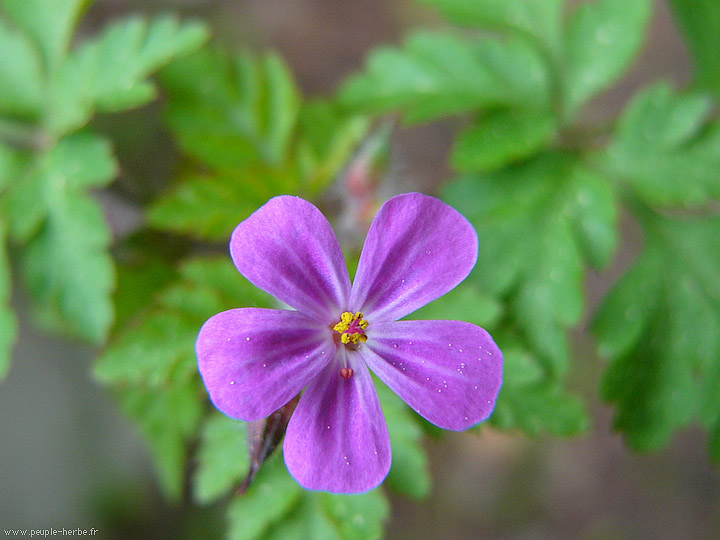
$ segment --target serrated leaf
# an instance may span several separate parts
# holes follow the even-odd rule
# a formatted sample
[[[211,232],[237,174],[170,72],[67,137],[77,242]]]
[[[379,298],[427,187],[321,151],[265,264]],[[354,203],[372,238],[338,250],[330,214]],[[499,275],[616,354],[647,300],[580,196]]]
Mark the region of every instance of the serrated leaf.
[[[505,430],[519,429],[530,435],[536,436],[545,433],[562,436],[575,435],[587,430],[589,426],[589,419],[582,400],[564,389],[561,379],[550,376],[538,358],[525,348],[515,335],[507,332],[499,332],[495,334],[502,347],[504,360],[503,383],[495,409],[489,421],[493,426]]]
[[[534,103],[541,107],[549,101],[549,83],[545,65],[536,52],[521,40],[490,40],[474,41],[437,33],[421,32],[411,36],[402,49],[382,48],[372,53],[367,62],[364,73],[352,77],[341,90],[340,101],[351,109],[379,113],[401,110],[408,122],[421,122],[444,116],[462,113],[488,107],[523,105]]]
[[[169,94],[167,118],[181,144],[188,152],[209,165],[221,169],[241,169],[258,161],[277,166],[287,159],[291,133],[294,128],[299,108],[298,91],[287,67],[277,56],[271,55],[260,58],[243,55],[233,57],[209,50],[204,50],[166,68],[162,74],[163,83]]]
[[[556,128],[556,120],[549,110],[528,111],[513,109],[489,113],[459,135],[453,149],[452,162],[455,168],[460,171],[488,171],[531,156],[539,151],[554,135]]]
[[[40,232],[28,244],[23,253],[22,269],[29,289],[38,301],[39,317],[44,324],[55,329],[66,329],[91,341],[99,343],[104,339],[112,322],[113,313],[110,295],[114,285],[114,268],[112,259],[107,251],[110,240],[110,233],[101,210],[97,203],[84,194],[67,192],[63,185],[53,182],[47,195],[47,216]]]
[[[76,195],[81,196],[81,188],[100,187],[108,184],[116,175],[117,167],[109,142],[103,138],[88,132],[80,132],[60,140],[54,148],[31,159],[25,158],[24,171],[16,170],[16,176],[10,186],[4,202],[3,210],[8,217],[12,238],[19,242],[27,242],[42,224],[51,206],[56,203],[55,198],[59,192],[69,193],[69,197]]]
[[[694,61],[694,77],[700,86],[713,92],[717,95],[720,94],[720,43],[717,39],[717,29],[720,25],[720,4],[715,0],[696,0],[692,2],[687,2],[683,0],[671,0],[670,4],[689,45]]]
[[[197,361],[195,353],[195,342],[201,326],[211,316],[221,311],[233,308],[267,304],[266,295],[248,283],[227,259],[198,259],[187,263],[180,269],[180,279],[156,293],[156,300],[124,329],[98,359],[94,367],[94,376],[106,383],[142,384],[153,387],[161,387],[170,383],[174,380],[186,378],[197,372]]]
[[[572,114],[592,96],[612,84],[628,67],[638,52],[645,39],[645,32],[652,10],[652,2],[648,0],[600,0],[579,5],[568,21],[564,38],[566,59],[565,100],[568,113]]]
[[[44,56],[44,61],[50,73],[55,70],[66,54],[72,35],[73,30],[82,10],[90,4],[93,0],[2,0],[2,6],[13,18],[17,25],[23,29],[35,42]]]
[[[562,154],[545,154],[527,163],[491,174],[466,176],[445,191],[445,199],[470,219],[477,229],[482,250],[472,277],[480,281],[484,290],[509,301],[511,313],[520,325],[527,339],[544,363],[549,373],[562,374],[567,367],[568,355],[566,328],[577,323],[582,314],[584,297],[583,282],[586,250],[580,244],[598,237],[602,247],[594,248],[605,254],[609,252],[604,242],[608,236],[614,240],[615,210],[611,199],[582,196],[589,189],[594,189],[597,179],[572,157]],[[602,227],[607,233],[602,235],[582,236],[577,233],[587,229],[587,214],[593,214],[597,220],[591,227]]]
[[[510,2],[505,0],[419,0],[423,3],[436,8],[451,21],[459,25],[474,26],[495,29],[511,29],[521,34],[526,34],[532,36],[551,51],[557,52],[561,30],[563,0],[515,0]]]
[[[379,489],[360,495],[336,495],[302,490],[289,475],[281,459],[273,458],[261,470],[256,480],[245,495],[232,500],[228,509],[229,528],[228,540],[305,540],[309,538],[316,540],[375,540],[382,537],[384,523],[389,513],[388,502]]]
[[[150,224],[158,228],[180,232],[197,237],[221,241],[227,240],[235,227],[259,207],[275,195],[296,192],[294,178],[281,171],[268,169],[264,167],[247,168],[242,173],[219,173],[213,174],[191,173],[180,178],[177,188],[151,206],[148,215]]]
[[[666,83],[658,83],[636,96],[621,117],[612,143],[607,151],[607,162],[616,174],[626,179],[642,198],[651,204],[668,205],[697,205],[705,203],[709,198],[720,198],[720,184],[717,172],[720,168],[720,123],[707,123],[712,104],[706,97],[696,94],[676,94]]]
[[[291,74],[277,56],[254,57],[246,54],[235,56],[205,50],[167,68],[163,73],[163,80],[169,96],[167,118],[185,150],[202,162],[183,173],[177,186],[153,205],[149,212],[150,222],[155,227],[213,240],[226,240],[237,224],[270,198],[283,193],[293,193],[311,197],[329,184],[342,169],[368,128],[367,119],[343,115],[327,102],[314,102],[303,105]]]
[[[502,308],[498,301],[482,291],[478,285],[468,280],[445,295],[409,315],[406,319],[429,320],[463,320],[484,327],[491,326],[496,323],[502,312]]]
[[[133,18],[111,25],[98,37],[90,40],[71,52],[59,70],[56,80],[53,107],[48,126],[53,133],[60,134],[66,133],[84,125],[96,111],[119,111],[145,104],[155,96],[154,86],[146,80],[150,74],[176,57],[187,53],[199,47],[206,38],[206,31],[202,25],[195,23],[181,23],[173,17],[161,17],[149,22],[140,18]]]
[[[14,313],[10,304],[10,299],[12,291],[11,272],[9,261],[7,256],[5,244],[6,236],[6,227],[3,221],[0,219],[0,383],[7,375],[10,368],[12,347],[17,337],[17,322]]]
[[[206,422],[202,432],[202,439],[196,459],[198,463],[194,479],[194,499],[201,504],[211,503],[223,496],[239,485],[243,478],[247,474],[249,465],[246,423],[215,413]]]
[[[126,413],[137,422],[143,434],[150,444],[161,487],[168,498],[178,500],[182,494],[187,453],[186,447],[187,441],[195,432],[200,421],[203,407],[199,386],[197,380],[192,379],[176,383],[166,388],[147,388],[140,386],[127,387],[120,392],[118,396]]]
[[[282,459],[277,455],[265,462],[259,472],[255,481],[250,487],[245,495],[234,498],[228,507],[228,519],[229,525],[227,537],[230,540],[252,540],[258,538],[267,538],[266,532],[269,527],[284,518],[303,495],[302,489],[289,475]]]
[[[63,329],[97,343],[104,339],[112,320],[110,294],[114,284],[114,268],[108,252],[110,233],[99,205],[83,192],[88,187],[105,185],[115,176],[117,168],[108,141],[93,134],[82,132],[62,139],[49,152],[32,157],[23,158],[23,171],[18,170],[3,200],[3,207],[13,239],[26,244],[22,257],[22,270],[30,291],[38,301],[39,315],[44,324],[55,329]]]
[[[422,438],[423,432],[418,422],[418,418],[403,401],[383,384],[376,380],[376,385],[391,438],[392,456],[392,466],[386,481],[388,486],[395,492],[410,495],[416,498],[423,498],[428,495],[431,485],[431,479],[428,467],[428,459],[422,446]]]
[[[34,117],[39,115],[44,95],[44,80],[40,58],[30,41],[22,34],[5,25],[0,18],[0,51],[2,51],[2,60],[0,64],[0,112],[12,115],[29,116]]]
[[[646,235],[644,252],[633,267],[614,289],[601,307],[595,323],[601,349],[612,358],[603,380],[602,390],[604,398],[616,404],[615,426],[625,434],[630,446],[639,449],[656,449],[666,444],[674,432],[696,418],[710,429],[714,429],[720,414],[716,383],[720,380],[720,283],[717,278],[720,267],[720,221],[716,218],[689,220],[674,220],[645,210],[638,213]]]

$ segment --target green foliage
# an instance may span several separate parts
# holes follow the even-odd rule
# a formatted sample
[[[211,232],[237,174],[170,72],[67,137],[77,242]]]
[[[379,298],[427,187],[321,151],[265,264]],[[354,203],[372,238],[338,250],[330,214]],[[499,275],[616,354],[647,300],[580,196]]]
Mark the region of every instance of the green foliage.
[[[70,53],[59,69],[55,78],[51,103],[52,108],[48,128],[55,134],[67,133],[84,125],[96,111],[120,111],[146,104],[155,97],[155,87],[147,79],[148,75],[178,56],[196,49],[205,39],[206,33],[202,26],[195,24],[180,24],[175,18],[162,17],[150,22],[136,17],[110,26],[98,37],[87,41]]]
[[[540,56],[520,39],[476,41],[438,33],[418,32],[408,39],[403,49],[382,48],[372,53],[367,62],[366,73],[352,77],[341,91],[340,100],[348,108],[379,112],[401,110],[408,122],[419,122],[445,116],[469,112],[487,107],[525,107],[528,103],[541,104],[548,101],[550,92],[548,74]]]
[[[110,295],[114,282],[113,264],[107,250],[110,240],[110,233],[101,210],[97,203],[86,194],[86,188],[107,184],[115,175],[117,166],[106,141],[91,133],[79,133],[62,139],[50,152],[37,159],[7,190],[5,211],[10,221],[11,234],[16,241],[26,243],[22,268],[28,287],[38,301],[42,318],[48,325],[73,332],[98,343],[103,339],[112,320]]]
[[[202,440],[197,457],[198,465],[195,473],[193,491],[195,500],[202,504],[213,502],[231,491],[239,485],[248,472],[249,464],[246,423],[225,416],[220,413],[216,413],[207,419],[202,432]]]
[[[393,459],[391,469],[387,479],[388,485],[395,492],[406,494],[419,499],[428,495],[431,483],[427,457],[421,445],[422,435],[422,430],[418,422],[418,418],[405,403],[382,383],[375,379],[383,410],[390,434]]]
[[[651,0],[600,0],[595,2],[581,4],[572,15],[567,24],[564,35],[565,53],[564,99],[566,103],[566,109],[572,114],[584,103],[597,92],[606,88],[618,78],[627,68],[636,55],[644,40],[644,35],[651,11],[652,4]]]
[[[281,459],[277,458],[268,461],[261,470],[255,482],[244,496],[234,497],[228,508],[229,527],[228,540],[303,540],[309,538],[321,540],[372,540],[381,538],[383,534],[383,525],[389,513],[389,504],[380,489],[359,495],[336,495],[302,490],[289,475]]]
[[[659,83],[638,94],[621,117],[612,143],[607,152],[609,165],[617,175],[627,180],[637,194],[650,204],[665,205],[699,205],[720,197],[720,183],[717,178],[720,167],[720,124],[707,122],[712,112],[712,102],[705,96],[694,94],[676,94],[666,83]]]
[[[720,416],[720,401],[716,390],[720,379],[720,282],[717,278],[720,267],[720,221],[717,217],[698,219],[674,219],[647,210],[638,213],[645,233],[645,246],[641,256],[608,296],[594,322],[602,352],[613,359],[603,379],[603,396],[617,404],[616,426],[624,432],[630,445],[638,449],[654,449],[666,444],[673,432],[695,418],[712,431],[716,431]],[[720,459],[715,446],[713,458]]]
[[[587,412],[581,399],[567,392],[564,388],[561,380],[548,376],[543,365],[534,354],[524,347],[518,338],[511,333],[505,333],[494,336],[502,344],[504,360],[503,386],[495,409],[489,421],[493,425],[504,430],[519,429],[531,435],[546,433],[563,436],[575,435],[587,430],[589,426]]]
[[[577,323],[583,312],[584,295],[583,286],[584,263],[603,265],[612,253],[615,243],[615,209],[612,191],[604,181],[570,156],[558,154],[545,154],[526,164],[490,174],[468,175],[445,192],[446,200],[461,211],[476,227],[482,248],[473,276],[487,291],[506,298],[514,316],[532,347],[538,352],[549,373],[563,374],[566,370],[570,358],[564,329]]]
[[[505,353],[505,377],[498,404],[491,421],[500,428],[519,428],[534,434],[544,431],[560,434],[578,433],[588,426],[586,414],[579,400],[565,393],[562,386],[571,358],[566,332],[568,328],[578,323],[584,311],[584,274],[587,265],[602,267],[613,253],[616,242],[616,210],[613,192],[609,184],[583,162],[568,154],[546,153],[520,165],[506,168],[493,173],[467,175],[446,190],[444,198],[472,221],[478,233],[481,249],[478,263],[470,278],[485,291],[502,298],[509,308],[502,326],[514,321],[522,339],[501,336],[497,339]]]
[[[288,193],[312,196],[334,179],[367,129],[367,122],[360,117],[342,117],[326,102],[303,102],[290,72],[278,55],[255,57],[245,54],[231,56],[213,51],[205,50],[167,68],[163,73],[163,82],[168,94],[167,118],[183,149],[200,163],[185,169],[176,188],[155,203],[149,214],[152,226],[209,239],[224,240],[241,220],[273,196]]]
[[[241,277],[227,256],[220,259],[196,259],[185,263],[180,270],[178,278],[152,296],[153,302],[146,308],[141,309],[129,321],[98,360],[93,370],[97,379],[120,388],[121,401],[129,415],[137,421],[153,446],[160,479],[166,493],[175,499],[180,496],[184,478],[187,440],[194,436],[201,418],[205,394],[199,381],[194,346],[200,326],[211,316],[223,310],[244,306],[268,304],[267,297]],[[127,302],[126,296],[147,294],[145,290],[134,288],[134,280],[117,292],[117,296]],[[214,471],[201,473],[212,478],[201,480],[207,485],[198,497],[206,499],[212,496]],[[212,437],[210,444],[217,444],[216,428],[207,426],[206,437]],[[225,449],[229,457],[242,454],[233,444]],[[147,271],[154,273],[156,269],[152,264]]]
[[[67,0],[60,2],[53,0],[2,0],[1,4],[17,25],[36,45],[42,56],[42,62],[47,66],[48,72],[53,73],[62,62],[68,50],[72,36],[73,31],[82,11],[91,4],[93,0]]]
[[[563,4],[563,0],[517,0],[513,2],[509,2],[502,0],[421,0],[419,2],[435,7],[451,21],[457,24],[497,30],[509,30],[520,35],[529,37],[535,40],[540,47],[551,53],[557,53],[560,41]]]
[[[471,171],[489,171],[534,155],[546,145],[554,137],[556,128],[556,119],[548,110],[528,111],[513,109],[506,109],[489,113],[479,122],[464,130],[457,139],[452,156],[452,163],[458,170]]]
[[[694,62],[694,78],[699,86],[712,92],[716,95],[720,95],[720,43],[717,39],[717,29],[720,25],[720,4],[714,0],[696,0],[689,2],[682,0],[671,0],[670,4],[679,23],[680,28],[684,31]]]
[[[112,238],[102,210],[88,190],[105,187],[115,178],[118,168],[108,141],[84,127],[96,112],[123,110],[147,103],[155,94],[147,78],[153,71],[170,60],[201,45],[206,31],[197,24],[180,25],[174,18],[160,18],[150,23],[139,19],[118,23],[96,38],[91,38],[70,49],[72,34],[79,17],[89,2],[77,0],[58,2],[46,0],[3,0],[0,6],[0,79],[4,80],[0,92],[0,220],[20,252],[20,273],[35,300],[38,319],[44,326],[99,343],[105,339],[114,318],[110,296],[115,282],[114,264],[108,250]],[[6,359],[13,335],[10,312],[3,312],[8,323],[7,334],[0,341],[2,359]],[[3,284],[9,277],[9,272],[3,272]],[[9,364],[3,360],[4,372]]]
[[[151,448],[161,486],[166,496],[172,500],[179,500],[182,494],[185,474],[186,456],[185,442],[195,434],[202,416],[203,408],[202,396],[205,391],[196,379],[176,381],[166,387],[153,387],[133,386],[119,389],[117,397],[126,414],[136,422]]]

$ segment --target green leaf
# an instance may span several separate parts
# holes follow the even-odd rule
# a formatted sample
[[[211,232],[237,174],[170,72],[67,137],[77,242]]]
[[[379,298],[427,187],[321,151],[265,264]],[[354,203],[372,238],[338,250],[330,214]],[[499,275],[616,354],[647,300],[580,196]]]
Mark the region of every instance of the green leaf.
[[[509,39],[504,41],[488,39],[476,41],[438,33],[422,32],[411,36],[402,49],[388,48],[378,49],[369,56],[364,73],[351,78],[340,92],[341,102],[348,108],[376,113],[401,110],[407,122],[421,122],[444,116],[463,113],[487,107],[524,106],[531,102],[541,108],[549,103],[549,83],[545,65],[536,52],[522,41]]]
[[[497,334],[498,341],[502,346],[504,361],[503,385],[494,411],[488,422],[502,430],[519,429],[533,436],[545,433],[562,436],[576,435],[587,430],[589,426],[589,419],[581,399],[565,391],[559,381],[548,377],[541,363],[514,338],[506,334]]]
[[[52,207],[62,203],[55,200],[60,192],[71,198],[75,196],[82,197],[82,188],[106,186],[117,175],[117,166],[108,141],[89,132],[80,132],[60,140],[55,147],[43,154],[35,156],[25,167],[25,171],[16,171],[17,177],[10,186],[4,204],[4,210],[9,219],[12,238],[19,242],[27,242],[38,230]]]
[[[46,153],[24,160],[24,169],[10,186],[3,200],[3,207],[13,239],[26,245],[22,254],[22,271],[31,293],[39,303],[39,315],[44,324],[55,329],[62,329],[95,342],[103,341],[112,321],[111,292],[114,285],[114,268],[108,250],[110,235],[103,213],[97,203],[85,194],[85,188],[105,185],[115,176],[117,168],[108,141],[89,133],[78,133],[60,140],[57,145]]]
[[[158,292],[156,300],[150,302],[148,309],[140,312],[118,335],[94,365],[94,375],[104,383],[140,384],[152,387],[163,387],[178,378],[183,379],[191,376],[197,372],[197,361],[195,353],[195,342],[201,326],[210,317],[221,311],[234,308],[269,304],[268,297],[245,280],[235,268],[228,257],[220,259],[199,259],[188,262],[180,269],[180,279]]]
[[[196,431],[202,415],[203,401],[200,396],[203,391],[195,378],[181,382],[177,382],[166,388],[145,388],[141,386],[133,386],[121,390],[118,396],[126,413],[137,422],[143,434],[150,444],[161,487],[167,497],[173,500],[179,500],[182,494],[187,456],[186,444]]]
[[[246,423],[215,413],[208,419],[203,429],[201,443],[197,456],[198,465],[194,476],[194,499],[201,504],[205,504],[213,502],[238,486],[248,472],[249,462],[247,443]]]
[[[410,495],[416,498],[424,498],[430,493],[431,479],[428,464],[428,459],[422,446],[422,438],[423,432],[418,422],[418,418],[400,398],[376,379],[376,385],[391,438],[392,456],[392,466],[386,481],[388,486],[395,492]]]
[[[14,313],[10,304],[10,299],[12,291],[11,274],[10,266],[5,247],[6,229],[4,222],[0,219],[0,382],[5,378],[10,368],[12,347],[17,337],[17,322]]]
[[[288,156],[291,136],[296,122],[300,104],[297,88],[287,68],[278,56],[270,55],[260,58],[243,55],[233,57],[209,50],[202,51],[167,67],[162,74],[163,84],[169,95],[167,119],[184,149],[208,165],[221,169],[240,169],[259,161],[276,166],[284,163]]]
[[[449,187],[444,198],[465,215],[476,227],[482,249],[476,268],[472,275],[490,294],[504,298],[510,304],[512,316],[517,320],[527,339],[544,363],[549,373],[563,374],[568,364],[568,347],[565,329],[577,323],[582,315],[584,298],[583,281],[587,252],[601,253],[603,259],[611,254],[615,239],[615,210],[611,196],[587,196],[588,192],[603,192],[603,180],[586,170],[579,160],[564,154],[545,154],[527,163],[490,174],[469,175]],[[589,241],[598,243],[590,251],[581,245]]]
[[[512,109],[489,113],[459,135],[453,150],[452,163],[458,171],[488,171],[531,156],[539,151],[554,136],[556,128],[556,120],[549,110],[527,111],[520,109]]]
[[[276,454],[266,461],[245,495],[233,498],[228,508],[228,515],[229,527],[227,536],[228,540],[251,540],[261,538],[268,539],[266,532],[268,528],[284,519],[303,496],[303,489],[289,476],[283,460]]]
[[[526,34],[536,39],[550,51],[558,51],[561,31],[563,0],[516,0],[512,1],[502,0],[419,0],[423,3],[436,8],[452,22],[462,25],[494,29],[511,29],[521,34]]]
[[[0,65],[0,112],[14,115],[39,117],[44,95],[44,82],[41,61],[33,45],[24,35],[9,28],[0,20],[0,49],[3,55]]]
[[[112,323],[113,311],[110,297],[114,284],[114,271],[113,262],[107,250],[110,240],[110,233],[101,210],[97,203],[82,193],[70,193],[60,184],[54,182],[49,186],[47,215],[43,226],[38,235],[29,242],[23,253],[22,269],[29,289],[38,302],[39,316],[44,325],[57,329],[64,329],[97,343],[103,341]]]
[[[607,151],[607,162],[614,173],[628,181],[633,189],[648,203],[659,205],[701,205],[711,198],[720,198],[720,184],[717,172],[720,168],[720,126],[717,122],[707,123],[711,110],[711,103],[706,97],[695,94],[676,94],[666,83],[658,83],[636,96],[621,117],[612,143]]]
[[[176,187],[155,203],[149,211],[150,223],[157,228],[179,232],[206,239],[226,240],[237,224],[273,196],[286,193],[313,196],[335,179],[368,129],[368,121],[362,117],[342,115],[332,104],[325,102],[302,103],[291,74],[277,56],[253,57],[249,55],[230,56],[206,50],[172,65],[163,72],[163,80],[169,96],[167,118],[182,146],[203,163],[184,171]]]
[[[717,278],[720,267],[720,219],[712,218],[678,220],[658,215],[639,207],[637,213],[645,233],[644,251],[629,272],[620,280],[601,307],[594,324],[601,350],[612,359],[603,379],[602,390],[604,398],[616,404],[615,426],[625,434],[631,447],[644,450],[659,448],[668,442],[674,431],[686,425],[694,418],[714,430],[720,414],[717,386],[720,380],[720,282]]]
[[[16,182],[26,164],[26,156],[14,150],[0,142],[0,192],[3,192],[10,183]]]
[[[273,456],[261,469],[256,480],[244,496],[234,498],[229,505],[228,514],[230,525],[227,537],[231,540],[305,540],[309,538],[316,540],[376,540],[383,536],[383,525],[389,514],[389,504],[380,489],[359,495],[336,495],[320,492],[304,491],[289,475],[281,459]]]
[[[67,52],[75,25],[83,9],[90,4],[93,0],[2,0],[2,6],[12,17],[18,26],[22,28],[36,43],[43,55],[44,63],[49,72],[53,72],[65,56]]]
[[[591,3],[582,3],[571,16],[566,26],[565,39],[566,69],[565,92],[566,110],[572,115],[592,96],[612,84],[628,67],[643,43],[653,4],[650,0],[599,0]]]
[[[177,187],[150,207],[148,218],[151,225],[160,229],[184,233],[196,237],[221,241],[227,241],[235,227],[269,199],[279,194],[296,192],[294,178],[280,171],[272,170],[265,167],[245,168],[242,173],[190,173],[181,177]]]
[[[482,292],[475,282],[468,280],[445,295],[409,315],[406,319],[425,320],[463,320],[484,327],[495,324],[502,313],[502,308],[497,300]]]
[[[196,23],[181,23],[173,17],[161,17],[150,22],[136,17],[112,25],[100,36],[88,41],[73,51],[61,67],[56,80],[53,106],[49,127],[52,132],[58,134],[67,133],[84,125],[96,111],[119,111],[143,105],[155,97],[155,87],[146,79],[152,72],[165,65],[174,58],[198,48],[207,37],[205,27]]]
[[[670,4],[688,43],[693,57],[695,71],[694,76],[699,86],[713,92],[717,95],[720,94],[720,43],[717,38],[717,29],[720,25],[720,4],[715,0],[696,0],[689,2],[682,0],[671,0]]]

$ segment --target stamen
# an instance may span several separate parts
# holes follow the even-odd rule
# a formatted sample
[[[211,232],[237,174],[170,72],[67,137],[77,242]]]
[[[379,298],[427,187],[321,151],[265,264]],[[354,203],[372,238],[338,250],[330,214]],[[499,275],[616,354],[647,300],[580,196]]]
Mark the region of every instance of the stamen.
[[[367,337],[364,330],[368,327],[368,323],[361,312],[351,313],[353,312],[343,312],[339,322],[333,326],[333,330],[339,333],[341,343],[348,345],[356,345],[367,341]]]
[[[348,379],[352,377],[355,371],[351,368],[342,368],[340,371],[340,377],[344,379]]]

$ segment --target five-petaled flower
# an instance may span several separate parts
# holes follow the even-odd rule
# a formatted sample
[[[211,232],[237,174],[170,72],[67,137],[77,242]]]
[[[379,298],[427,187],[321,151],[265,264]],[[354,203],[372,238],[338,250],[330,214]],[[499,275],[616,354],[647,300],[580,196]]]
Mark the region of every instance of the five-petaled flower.
[[[352,286],[339,243],[328,221],[316,207],[301,198],[286,196],[273,198],[234,230],[229,248],[236,267],[249,281],[295,309],[236,308],[211,317],[201,329],[197,342],[199,369],[214,405],[230,417],[252,422],[266,417],[305,390],[288,425],[284,443],[284,457],[290,473],[305,488],[344,493],[364,492],[377,486],[386,476],[392,463],[389,434],[369,368],[420,415],[443,429],[464,430],[490,416],[502,381],[502,354],[488,333],[474,324],[456,321],[398,320],[454,288],[468,275],[477,260],[478,238],[472,226],[460,213],[437,199],[414,192],[393,197],[383,205],[369,230]]]

